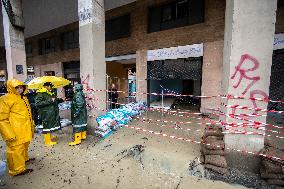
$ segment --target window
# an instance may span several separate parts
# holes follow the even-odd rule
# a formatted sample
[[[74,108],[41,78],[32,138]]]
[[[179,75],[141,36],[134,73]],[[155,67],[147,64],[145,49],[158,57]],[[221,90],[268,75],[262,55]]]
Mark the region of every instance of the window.
[[[25,46],[26,55],[27,57],[31,57],[32,55],[32,43],[30,42],[28,43],[26,43]]]
[[[154,7],[149,8],[149,12],[148,31],[149,33],[168,29],[201,23],[204,21],[204,0],[176,0],[171,3],[160,6]]]
[[[176,17],[177,19],[181,19],[187,17],[188,17],[189,13],[189,2],[187,0],[183,0],[185,1],[177,2],[176,7]]]
[[[168,5],[169,6],[166,6],[162,8],[162,22],[166,22],[172,20],[173,18],[172,13],[173,11],[172,6]]]
[[[45,38],[47,39],[43,39],[39,41],[39,53],[40,55],[45,54],[46,54],[50,53],[55,52],[56,47],[55,38]]]
[[[284,0],[278,0],[277,8],[279,8],[284,7]]]
[[[46,76],[55,76],[55,71],[45,71],[44,74]]]
[[[130,37],[130,14],[129,14],[122,16],[109,20],[106,21],[106,41],[109,41],[118,39],[128,37]]]
[[[79,46],[79,31],[78,29],[70,32],[67,32],[62,34],[63,50],[78,48]]]
[[[183,0],[185,1],[178,1],[161,7],[162,15],[162,22],[172,21],[174,20],[186,18],[188,17],[189,11],[188,0]]]

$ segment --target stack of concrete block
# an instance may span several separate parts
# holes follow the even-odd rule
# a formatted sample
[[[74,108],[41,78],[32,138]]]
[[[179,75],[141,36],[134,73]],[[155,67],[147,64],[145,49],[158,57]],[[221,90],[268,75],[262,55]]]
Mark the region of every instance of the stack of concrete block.
[[[272,157],[284,157],[284,151],[276,148],[271,145],[267,146],[265,146],[265,148],[260,152],[263,154],[267,155],[266,157],[262,157],[260,170],[260,174],[262,178],[266,180],[269,184],[273,185],[284,186],[284,161]]]
[[[227,162],[225,156],[225,150],[224,135],[222,132],[222,128],[218,126],[214,125],[205,128],[205,132],[203,138],[202,136],[201,155],[201,162],[205,163],[205,168],[221,174],[226,174],[228,171],[227,166]]]

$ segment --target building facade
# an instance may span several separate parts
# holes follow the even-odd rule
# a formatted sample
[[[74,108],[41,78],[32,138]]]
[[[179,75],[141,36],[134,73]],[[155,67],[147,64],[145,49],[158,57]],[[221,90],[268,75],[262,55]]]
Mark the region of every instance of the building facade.
[[[222,74],[225,18],[226,0],[220,0],[183,1],[163,0],[155,1],[149,0],[135,2],[110,10],[106,12],[106,70],[107,89],[111,83],[115,83],[119,90],[127,92],[119,94],[121,99],[129,100],[137,91],[136,99],[150,102],[161,101],[161,96],[143,95],[139,93],[162,93],[189,94],[207,96],[215,96],[221,94],[221,88]],[[75,22],[25,39],[25,46],[28,70],[28,77],[51,75],[66,77],[74,83],[80,81],[84,82],[87,78],[80,78],[79,22]],[[204,99],[195,101],[202,112],[210,112],[218,107],[220,103],[220,98]],[[280,33],[284,33],[284,10],[283,3],[278,3],[275,34],[280,34],[280,44],[282,37]],[[274,62],[282,62],[282,52],[281,47],[275,51]],[[275,91],[274,97],[278,97],[282,89],[275,89],[280,84],[276,84],[271,91]],[[174,99],[169,99],[171,104]],[[58,94],[64,95],[64,91]],[[274,67],[280,68],[276,64]]]
[[[221,86],[222,74],[225,16],[226,0],[181,1],[163,0],[159,1],[145,0],[135,2],[106,12],[106,35],[107,87],[112,83],[116,84],[119,90],[130,92],[134,81],[137,92],[158,93],[163,93],[189,94],[207,96],[215,96],[221,94]],[[83,80],[86,78],[80,78],[79,22],[76,22],[26,39],[27,65],[33,67],[34,76],[50,75],[63,76],[73,81]],[[220,102],[219,98],[201,99],[198,103],[201,107],[201,112],[208,112],[219,107]],[[276,34],[284,33],[284,9],[282,4],[278,5],[276,27]],[[158,96],[137,94],[139,100],[158,101],[162,98]],[[135,80],[130,80],[128,74],[131,69],[135,71]],[[121,98],[131,96],[126,93],[120,93]],[[202,48],[202,52],[195,54]]]

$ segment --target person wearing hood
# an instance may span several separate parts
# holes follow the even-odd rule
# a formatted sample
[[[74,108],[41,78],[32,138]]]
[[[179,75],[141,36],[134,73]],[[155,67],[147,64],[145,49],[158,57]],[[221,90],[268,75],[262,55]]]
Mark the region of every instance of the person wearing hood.
[[[26,169],[26,162],[34,160],[34,158],[29,159],[28,152],[28,148],[31,141],[34,135],[34,123],[32,117],[31,109],[28,101],[26,97],[24,96],[27,91],[27,85],[20,81],[15,79],[7,81],[7,89],[8,93],[0,98],[0,133],[3,139],[7,145],[7,160],[9,171],[10,176],[23,175],[29,173],[33,171],[32,169]]]
[[[57,131],[61,129],[60,121],[58,104],[62,102],[63,102],[63,100],[59,98],[58,98],[52,93],[53,87],[52,83],[48,82],[46,82],[41,89],[37,90],[37,94],[35,98],[35,105],[37,109],[42,121],[43,129],[42,133],[44,134],[44,141],[45,145],[50,146],[54,145],[57,143],[53,141],[51,140],[55,138],[56,137],[51,135],[51,132],[53,132]]]
[[[81,140],[85,140],[86,139],[87,123],[87,110],[86,105],[85,96],[83,92],[83,85],[79,84],[76,84],[74,88],[75,88],[75,93],[72,100],[71,109],[71,118],[73,125],[74,141],[69,143],[70,146],[73,146],[81,143]]]

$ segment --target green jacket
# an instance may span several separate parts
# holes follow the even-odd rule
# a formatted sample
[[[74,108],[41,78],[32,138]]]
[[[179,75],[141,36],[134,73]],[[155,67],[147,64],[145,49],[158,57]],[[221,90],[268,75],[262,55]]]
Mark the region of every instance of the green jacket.
[[[72,100],[71,109],[71,117],[73,125],[73,132],[76,133],[80,132],[88,130],[87,129],[87,110],[86,105],[85,96],[83,92],[83,86],[80,84],[76,84],[75,87],[75,93]]]
[[[52,95],[54,94],[49,92],[44,88],[43,88],[39,90],[38,89],[35,99],[35,106],[37,107],[38,111],[39,114],[42,120],[43,128],[43,134],[53,132],[58,130],[61,129],[60,121],[58,104],[62,102],[63,102],[63,100],[56,97]],[[52,101],[52,97],[53,97],[57,98],[56,99],[55,101]]]

